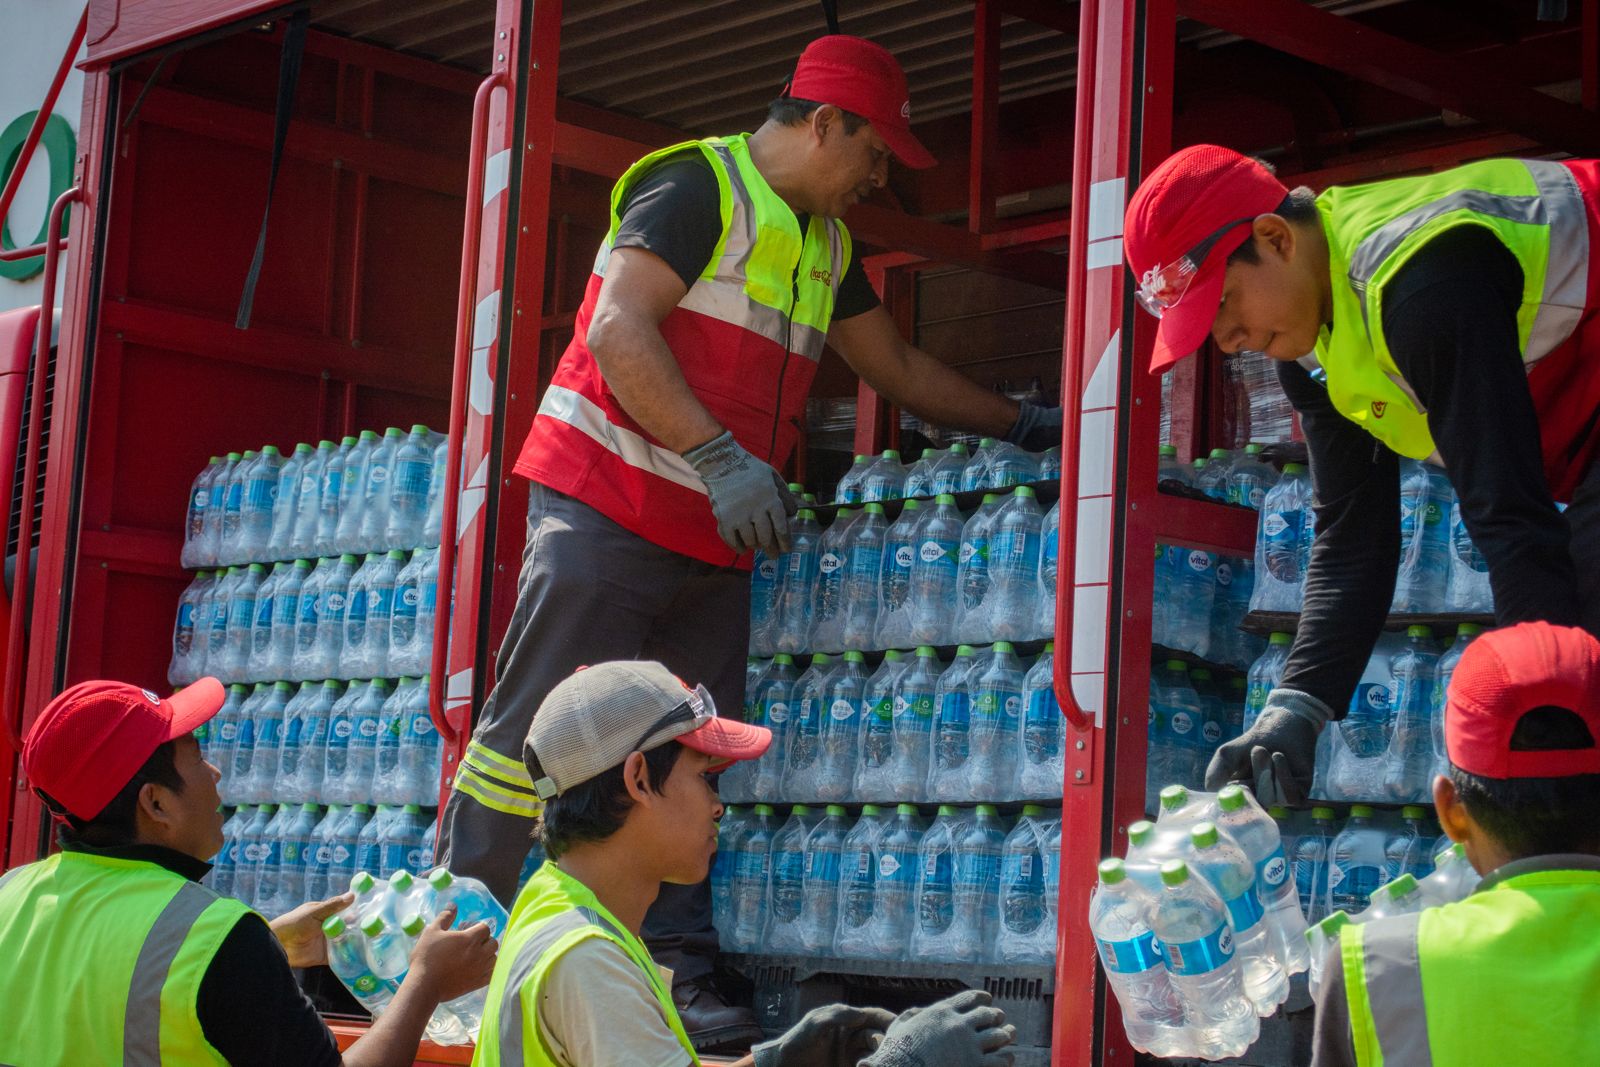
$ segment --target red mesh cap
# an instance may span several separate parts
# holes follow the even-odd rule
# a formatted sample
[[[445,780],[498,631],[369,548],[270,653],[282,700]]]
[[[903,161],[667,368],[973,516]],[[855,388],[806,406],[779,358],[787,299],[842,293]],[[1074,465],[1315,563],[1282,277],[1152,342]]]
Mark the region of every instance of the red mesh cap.
[[[94,819],[163,743],[191,733],[219,711],[226,695],[219,681],[208,676],[164,700],[151,691],[126,683],[102,680],[79,683],[60,694],[47,705],[27,736],[21,757],[28,780],[80,819]]]
[[[1566,750],[1512,750],[1512,733],[1525,713],[1547,705],[1570,710],[1580,717],[1593,737],[1600,741],[1600,641],[1578,628],[1531,622],[1486,633],[1467,647],[1453,675],[1447,695],[1445,733],[1448,756],[1453,765],[1471,774],[1492,779],[1560,777],[1600,773],[1600,746]]]
[[[1261,162],[1217,145],[1194,145],[1174,153],[1138,186],[1124,214],[1124,242],[1126,257],[1137,281],[1171,266],[1236,220],[1242,223],[1220,235],[1206,253],[1182,298],[1162,313],[1151,364],[1151,373],[1157,373],[1195,351],[1209,334],[1219,307],[1226,259],[1251,233],[1242,222],[1277,210],[1289,191]]]
[[[911,111],[907,81],[901,66],[886,48],[862,38],[839,34],[813,39],[801,54],[786,95],[837,107],[868,119],[896,157],[903,164],[914,169],[932,168],[936,161],[910,130]]]

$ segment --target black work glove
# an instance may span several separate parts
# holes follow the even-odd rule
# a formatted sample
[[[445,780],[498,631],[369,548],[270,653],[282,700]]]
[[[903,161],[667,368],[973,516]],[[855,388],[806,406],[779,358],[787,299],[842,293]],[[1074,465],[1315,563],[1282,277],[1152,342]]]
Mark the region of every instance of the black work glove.
[[[733,550],[743,552],[761,548],[771,557],[789,549],[788,517],[796,512],[797,505],[780,474],[739,445],[730,432],[724,431],[720,436],[683,454],[705,483],[721,539]]]
[[[1207,790],[1214,791],[1234,780],[1251,783],[1256,797],[1263,806],[1274,804],[1301,806],[1307,801],[1312,783],[1318,734],[1333,717],[1330,709],[1322,701],[1300,690],[1277,688],[1270,693],[1265,707],[1251,728],[1240,737],[1219,747],[1208,766],[1205,783]]]
[[[877,1046],[896,1017],[886,1009],[835,1004],[812,1010],[780,1038],[756,1046],[751,1050],[755,1067],[853,1067]]]
[[[1014,1056],[1004,1047],[1015,1042],[1015,1028],[1005,1024],[1003,1011],[992,1006],[992,998],[986,990],[968,990],[920,1010],[902,1013],[888,1028],[881,1046],[863,1062],[862,1067],[1010,1067]]]
[[[1005,436],[1004,440],[1030,451],[1043,451],[1051,447],[1061,446],[1063,419],[1061,407],[1044,407],[1028,401],[1019,401],[1019,417]]]

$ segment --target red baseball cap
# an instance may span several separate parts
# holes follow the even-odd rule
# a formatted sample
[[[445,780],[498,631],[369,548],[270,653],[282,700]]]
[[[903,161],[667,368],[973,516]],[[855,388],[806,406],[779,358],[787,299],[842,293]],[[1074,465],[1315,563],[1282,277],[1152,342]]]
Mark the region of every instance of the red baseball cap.
[[[859,37],[837,34],[814,39],[800,55],[792,80],[783,92],[786,96],[832,105],[868,119],[901,163],[916,170],[934,167],[935,159],[911,132],[909,93],[905,73],[889,51],[878,44]]]
[[[1511,748],[1512,734],[1525,713],[1547,706],[1570,710],[1584,722],[1593,738],[1600,740],[1600,641],[1582,629],[1533,621],[1486,633],[1467,647],[1451,679],[1446,701],[1445,734],[1449,762],[1464,771],[1487,779],[1548,778],[1600,773],[1600,744],[1578,749],[1519,750]]]
[[[84,821],[96,817],[163,743],[189,734],[219,711],[226,696],[219,680],[206,676],[168,698],[131,684],[105,680],[86,681],[68,689],[49,702],[30,731],[21,754],[24,770],[32,784]]]
[[[1140,284],[1140,302],[1160,319],[1150,370],[1155,374],[1194,352],[1209,335],[1220,304],[1226,258],[1252,234],[1247,224],[1259,215],[1276,212],[1289,191],[1262,163],[1225,147],[1197,144],[1174,153],[1138,186],[1124,214],[1124,248],[1129,265]]]

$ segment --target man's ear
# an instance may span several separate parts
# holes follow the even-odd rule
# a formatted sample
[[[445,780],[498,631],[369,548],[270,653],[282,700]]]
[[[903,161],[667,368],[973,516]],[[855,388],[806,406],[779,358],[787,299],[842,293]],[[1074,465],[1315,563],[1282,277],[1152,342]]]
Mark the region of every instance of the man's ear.
[[[837,126],[840,118],[840,110],[833,105],[823,104],[816,108],[809,117],[809,125],[815,142],[820,145],[825,141],[829,131]]]
[[[1254,223],[1252,232],[1261,244],[1285,261],[1292,259],[1296,248],[1297,238],[1293,225],[1281,216],[1274,213],[1269,213],[1257,217]]]
[[[1434,780],[1433,795],[1438,819],[1441,827],[1452,842],[1465,842],[1472,836],[1475,825],[1452,780],[1446,775],[1439,775]]]
[[[152,782],[146,782],[140,789],[136,798],[137,819],[150,828],[168,829],[173,826],[175,818],[175,808],[172,802],[173,791],[166,787]]]
[[[636,751],[629,754],[623,765],[623,781],[630,797],[636,804],[649,804],[656,795],[649,785],[649,773],[643,753]]]

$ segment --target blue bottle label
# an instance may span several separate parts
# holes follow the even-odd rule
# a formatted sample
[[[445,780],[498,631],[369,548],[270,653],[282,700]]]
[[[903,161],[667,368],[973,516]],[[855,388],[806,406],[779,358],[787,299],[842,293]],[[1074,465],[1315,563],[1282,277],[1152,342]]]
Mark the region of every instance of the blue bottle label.
[[[427,738],[435,732],[434,724],[429,714],[425,713],[420,713],[412,716],[411,723],[411,733],[414,738],[421,739]]]
[[[760,851],[741,849],[735,854],[733,866],[733,876],[741,881],[765,883],[769,875],[770,861],[769,852],[764,849]]]
[[[254,719],[242,719],[239,725],[238,740],[239,747],[244,750],[253,749],[255,741]]]
[[[840,855],[837,851],[827,850],[817,850],[806,853],[804,866],[806,882],[819,881],[837,883],[840,878]]]
[[[915,847],[884,848],[879,855],[877,865],[877,876],[880,883],[886,888],[900,888],[909,892],[915,888],[918,866],[918,855]]]
[[[1053,688],[1047,685],[1038,687],[1027,694],[1025,716],[1025,723],[1030,726],[1043,726],[1053,729],[1059,729],[1061,714]]]
[[[963,889],[986,893],[997,892],[999,884],[1001,860],[999,855],[964,850],[956,856],[955,884]]]
[[[805,855],[803,851],[793,850],[785,850],[775,854],[772,860],[772,878],[774,883],[781,882],[799,883],[803,880],[805,864]]]
[[[1280,843],[1268,856],[1255,863],[1258,883],[1272,890],[1283,884],[1289,872],[1288,863]]]
[[[259,596],[256,602],[254,626],[256,630],[270,629],[271,623],[274,616],[274,598],[270,596]]]
[[[923,541],[918,550],[919,559],[926,565],[953,572],[957,566],[957,558],[961,550],[960,541],[955,541],[929,539]]]
[[[342,750],[347,749],[354,731],[354,725],[348,714],[341,713],[331,719],[328,734],[328,748]]]
[[[855,885],[870,885],[875,882],[876,868],[871,850],[867,848],[860,848],[843,857],[841,864],[842,870],[846,873],[848,881]]]
[[[940,730],[947,732],[965,732],[970,723],[970,701],[965,686],[953,688],[945,693],[940,705]]]
[[[1123,974],[1141,973],[1164,965],[1162,949],[1153,932],[1147,932],[1141,936],[1128,940],[1113,942],[1100,939],[1096,942],[1102,962],[1108,972]]]
[[[261,747],[276,747],[280,742],[280,732],[283,720],[275,716],[267,716],[260,719],[260,727],[257,733],[257,744]]]
[[[398,464],[396,493],[425,498],[429,491],[431,482],[431,460],[425,461],[409,459]]]
[[[194,626],[194,605],[190,602],[180,603],[178,615],[178,629],[193,632]]]
[[[364,589],[360,589],[349,595],[346,604],[346,620],[351,623],[360,624],[365,622],[368,611],[368,592]]]
[[[948,848],[942,848],[931,852],[923,860],[922,880],[925,886],[949,888],[953,883],[954,871],[953,852]]]
[[[1001,869],[1001,880],[1004,885],[1015,886],[1024,883],[1033,883],[1039,880],[1036,876],[1039,866],[1036,861],[1037,857],[1030,851],[1021,851],[1006,855],[1003,859]]]
[[[1182,943],[1161,943],[1167,965],[1173,974],[1181,976],[1196,976],[1206,974],[1223,967],[1234,955],[1233,936],[1226,924],[1220,924],[1214,931],[1202,938]]]
[[[385,617],[392,614],[394,591],[392,587],[375,588],[371,594],[370,613],[377,617]]]
[[[1241,933],[1247,932],[1263,919],[1264,910],[1254,884],[1244,892],[1225,902],[1235,931]]]

